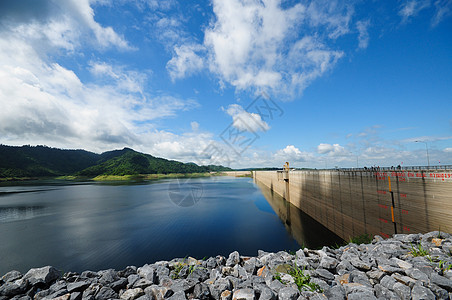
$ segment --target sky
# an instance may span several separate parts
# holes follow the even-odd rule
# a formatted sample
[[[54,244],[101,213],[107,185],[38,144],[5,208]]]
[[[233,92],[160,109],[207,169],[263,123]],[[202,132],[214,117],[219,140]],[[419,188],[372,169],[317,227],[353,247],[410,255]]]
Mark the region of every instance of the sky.
[[[380,166],[452,165],[452,0],[347,1],[237,0],[115,0],[0,0],[0,145],[43,145],[67,149],[84,149],[98,153],[127,147],[159,157],[200,164],[220,164],[235,168],[258,167],[281,167],[287,160],[292,167],[318,168]]]

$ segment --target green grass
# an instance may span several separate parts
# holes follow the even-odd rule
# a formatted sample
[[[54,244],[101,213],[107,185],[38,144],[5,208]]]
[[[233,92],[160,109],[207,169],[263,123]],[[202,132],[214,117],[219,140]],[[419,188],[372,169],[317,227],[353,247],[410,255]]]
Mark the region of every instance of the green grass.
[[[295,283],[300,291],[306,290],[313,291],[322,292],[322,290],[319,285],[313,282],[311,282],[311,277],[307,274],[304,273],[305,269],[303,269],[297,266],[293,266],[288,270],[288,274],[293,278]],[[281,277],[280,273],[276,273],[273,278],[283,283]]]
[[[410,252],[412,256],[416,257],[421,256],[427,256],[429,259],[429,254],[428,250],[424,249],[421,244],[419,244],[416,246],[415,246],[411,244],[411,248]]]
[[[350,238],[349,243],[354,243],[358,245],[363,244],[370,244],[372,241],[372,236],[366,233],[364,234]]]

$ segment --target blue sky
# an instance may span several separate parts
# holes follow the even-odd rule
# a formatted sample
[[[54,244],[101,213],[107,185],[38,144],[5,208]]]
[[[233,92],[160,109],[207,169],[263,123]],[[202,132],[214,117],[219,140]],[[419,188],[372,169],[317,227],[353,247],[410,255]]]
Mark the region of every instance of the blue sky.
[[[452,0],[349,1],[215,0],[211,1],[139,0],[110,1],[106,0],[9,0],[0,3],[0,143],[10,145],[44,145],[63,148],[80,148],[96,152],[128,147],[160,157],[201,164],[220,164],[236,167],[281,166],[286,160],[296,167],[335,167],[417,165],[427,165],[426,145],[431,165],[452,164]]]

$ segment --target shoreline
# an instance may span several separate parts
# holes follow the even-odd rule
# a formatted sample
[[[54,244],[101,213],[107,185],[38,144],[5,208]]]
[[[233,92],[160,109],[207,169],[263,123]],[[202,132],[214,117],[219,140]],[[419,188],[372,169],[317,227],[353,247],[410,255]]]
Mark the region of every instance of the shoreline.
[[[386,239],[376,235],[370,244],[348,244],[336,249],[324,247],[320,250],[301,249],[292,254],[282,251],[272,253],[259,250],[257,256],[252,257],[242,256],[236,251],[231,253],[228,257],[218,256],[200,260],[189,257],[157,262],[140,267],[130,266],[122,270],[85,271],[80,274],[72,272],[63,273],[50,266],[30,270],[25,274],[15,271],[7,272],[0,280],[0,300],[9,299],[141,299],[157,299],[184,300],[189,299],[242,300],[353,299],[452,299],[452,234],[435,231],[424,234],[398,234]]]
[[[71,175],[57,176],[33,177],[20,177],[4,178],[0,178],[0,183],[5,182],[24,182],[44,180],[78,181],[123,181],[146,180],[164,179],[179,178],[188,178],[186,177],[196,178],[216,176],[227,176],[220,172],[214,173],[180,173],[158,174],[144,174],[122,175],[99,175],[94,177],[88,176],[75,176]]]

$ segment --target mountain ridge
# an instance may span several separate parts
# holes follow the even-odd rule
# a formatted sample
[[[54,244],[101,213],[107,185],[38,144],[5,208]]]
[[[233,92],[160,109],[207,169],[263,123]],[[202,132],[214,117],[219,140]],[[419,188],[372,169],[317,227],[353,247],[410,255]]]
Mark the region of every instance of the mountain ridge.
[[[80,149],[75,150],[69,149],[59,149],[41,145],[37,146],[23,145],[25,146],[16,146],[0,145],[0,178],[41,177],[50,177],[74,175],[78,176],[95,177],[101,175],[133,175],[144,174],[201,173],[232,170],[230,168],[212,165],[208,166],[202,166],[192,163],[184,163],[177,161],[153,156],[149,154],[142,153],[126,147],[125,148],[108,151],[98,154],[88,151]]]

